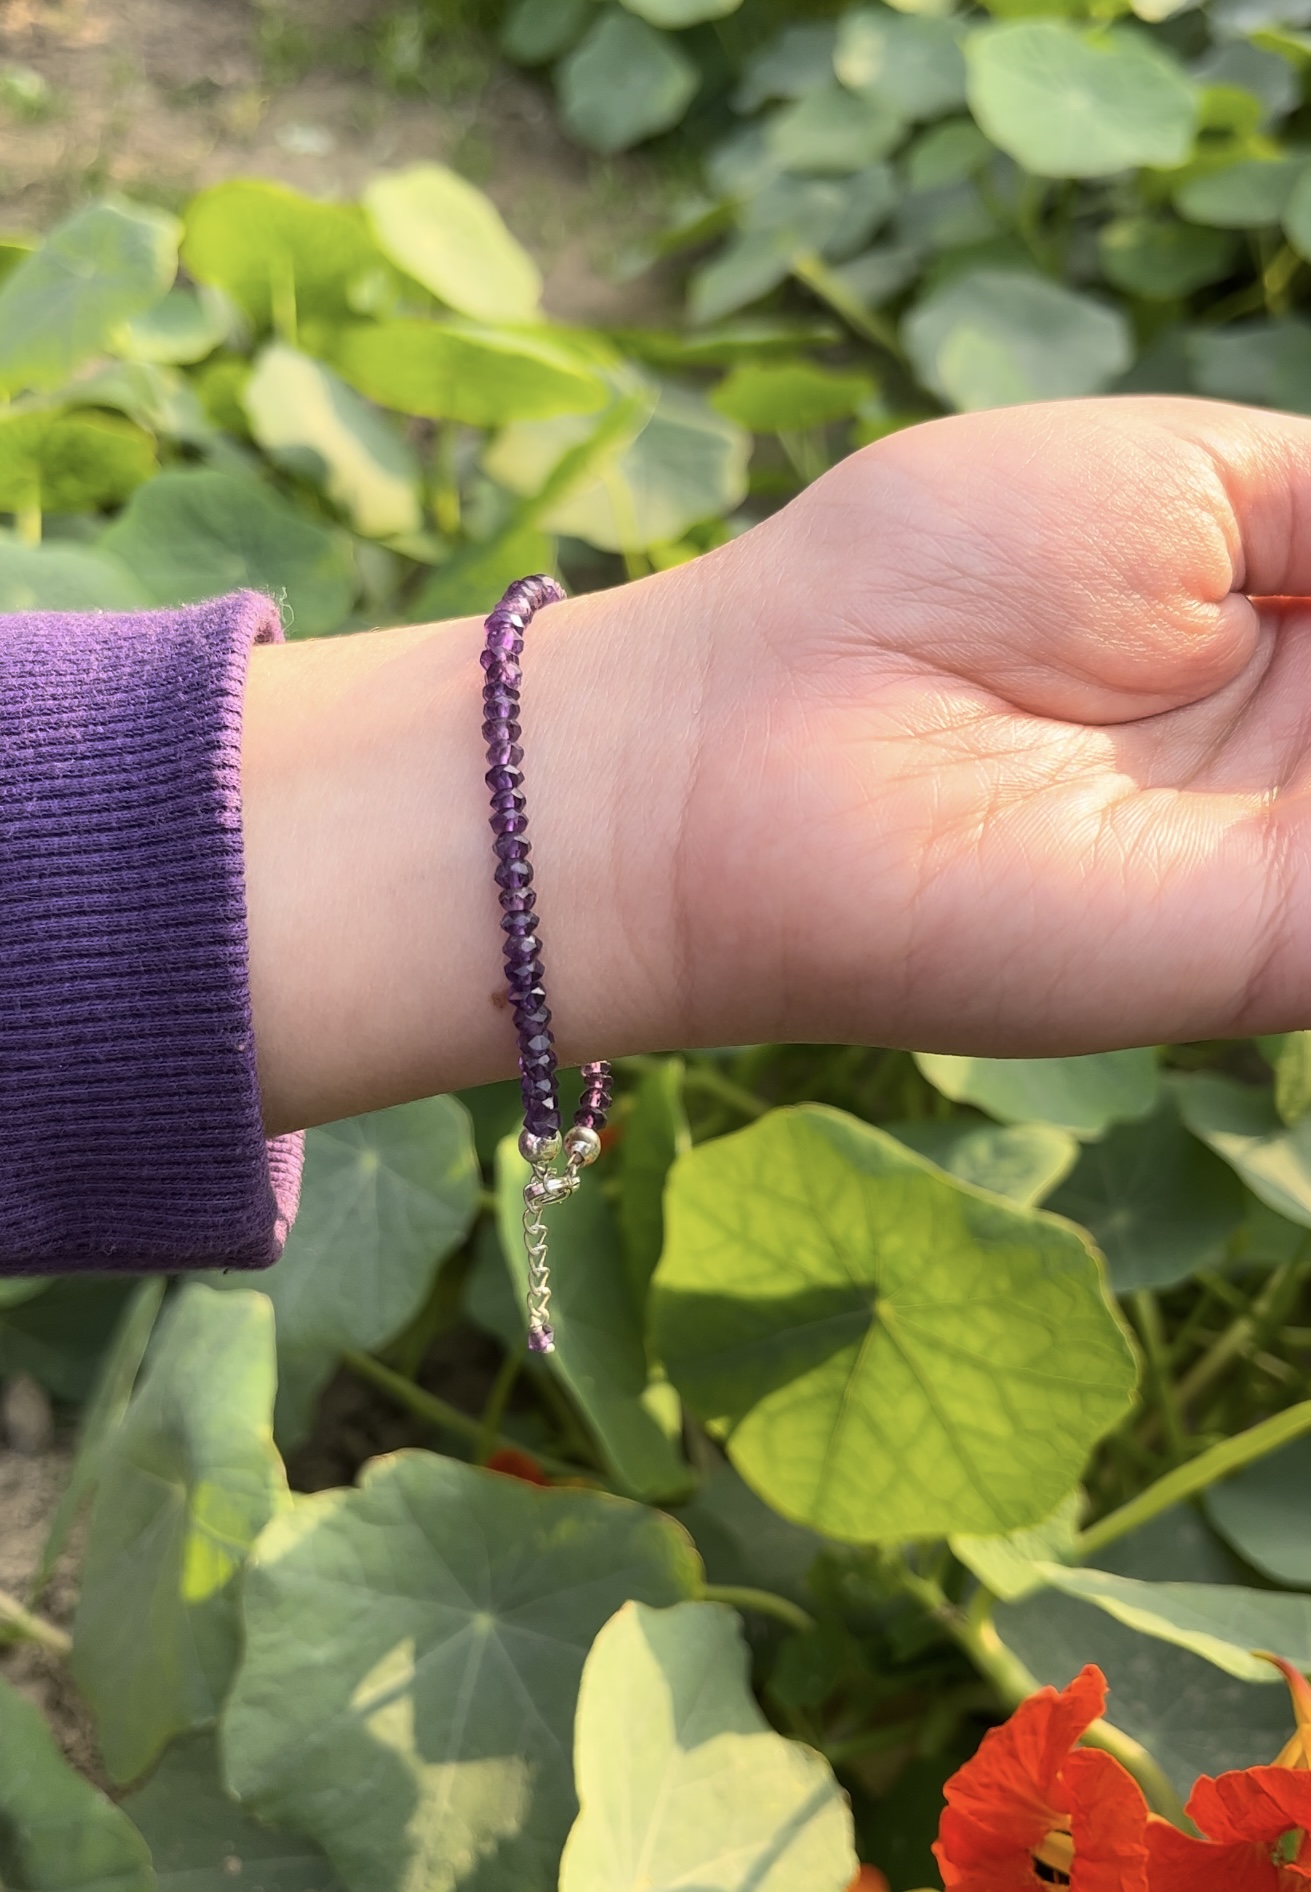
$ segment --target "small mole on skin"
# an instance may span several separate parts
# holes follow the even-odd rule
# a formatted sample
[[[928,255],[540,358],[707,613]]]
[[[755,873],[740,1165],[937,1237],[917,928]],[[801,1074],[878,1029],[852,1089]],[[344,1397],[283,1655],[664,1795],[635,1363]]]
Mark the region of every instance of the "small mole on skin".
[[[502,1011],[509,1008],[509,1000],[507,993],[502,989],[498,988],[492,992],[490,996],[493,1007]]]

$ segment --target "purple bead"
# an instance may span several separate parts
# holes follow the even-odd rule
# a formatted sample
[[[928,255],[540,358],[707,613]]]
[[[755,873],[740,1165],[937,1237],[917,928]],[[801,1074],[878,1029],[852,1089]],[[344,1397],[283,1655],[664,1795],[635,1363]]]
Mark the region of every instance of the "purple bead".
[[[533,929],[535,923],[534,916],[530,913],[506,913],[501,916],[500,923],[502,930],[512,937],[523,938]]]
[[[550,1324],[544,1324],[540,1327],[530,1327],[527,1340],[528,1351],[538,1354],[548,1354],[554,1351],[554,1331]]]
[[[511,964],[525,964],[537,958],[540,950],[540,941],[533,933],[518,939],[508,940],[503,945],[504,956]]]
[[[524,753],[522,747],[515,743],[490,743],[487,752],[489,768],[517,768],[522,761]]]
[[[525,831],[528,824],[526,814],[519,812],[508,813],[496,812],[490,818],[490,824],[496,837],[493,845],[497,857],[501,859],[522,858],[526,856],[528,844],[525,838]]]
[[[531,883],[532,877],[532,869],[528,860],[521,859],[500,862],[494,872],[494,878],[498,886],[507,889],[524,887]]]
[[[549,1031],[537,1032],[521,1040],[524,1057],[539,1057],[553,1049],[554,1041]]]
[[[484,779],[488,787],[494,791],[500,792],[519,789],[522,782],[522,773],[516,768],[498,766],[487,769]]]
[[[489,744],[517,743],[522,733],[520,723],[511,719],[498,717],[484,722],[482,726],[482,734],[485,741]]]
[[[498,894],[498,901],[504,911],[526,913],[532,911],[536,903],[536,891],[529,887],[521,890],[501,890]]]
[[[480,660],[484,669],[487,682],[499,686],[517,688],[522,678],[522,668],[516,656],[512,654],[484,651]]]

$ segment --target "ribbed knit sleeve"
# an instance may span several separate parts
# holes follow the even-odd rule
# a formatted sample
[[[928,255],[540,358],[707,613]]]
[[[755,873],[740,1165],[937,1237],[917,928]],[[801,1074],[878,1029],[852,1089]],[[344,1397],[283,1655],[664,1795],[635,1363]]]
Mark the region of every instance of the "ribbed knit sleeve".
[[[250,1013],[241,814],[240,747],[245,676],[252,643],[281,640],[278,613],[266,599],[242,592],[211,603],[134,615],[61,614],[0,617],[0,1274],[264,1267],[278,1257],[296,1206],[303,1146],[299,1136],[264,1139]]]

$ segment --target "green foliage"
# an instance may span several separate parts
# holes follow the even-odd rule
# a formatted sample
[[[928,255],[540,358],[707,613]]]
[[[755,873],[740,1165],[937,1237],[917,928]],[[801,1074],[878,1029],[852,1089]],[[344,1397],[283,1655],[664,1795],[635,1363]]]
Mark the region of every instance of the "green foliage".
[[[675,43],[619,7],[610,7],[596,21],[577,48],[561,63],[560,100],[563,121],[583,142],[604,153],[621,151],[678,122],[698,88],[697,68]]]
[[[472,318],[490,321],[531,321],[538,312],[542,276],[533,260],[514,239],[485,195],[452,171],[439,165],[424,164],[375,179],[364,192],[363,203],[380,250],[400,269],[420,283],[452,309]]]

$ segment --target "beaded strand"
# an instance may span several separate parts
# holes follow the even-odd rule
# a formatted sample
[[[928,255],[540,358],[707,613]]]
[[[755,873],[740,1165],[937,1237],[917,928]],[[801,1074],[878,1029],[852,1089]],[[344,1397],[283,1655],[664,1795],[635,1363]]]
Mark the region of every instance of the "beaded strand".
[[[523,789],[520,711],[521,658],[525,628],[539,608],[564,599],[563,589],[551,578],[540,574],[513,582],[485,622],[486,641],[480,660],[484,673],[482,734],[488,746],[486,782],[491,793],[491,816],[507,986],[518,1042],[524,1121],[518,1147],[533,1171],[524,1193],[524,1234],[528,1263],[528,1349],[538,1353],[554,1352],[554,1332],[549,1315],[551,1293],[543,1209],[577,1189],[580,1169],[595,1161],[612,1096],[611,1066],[603,1060],[582,1065],[583,1093],[571,1127],[562,1140],[556,1057],[547,1002]],[[562,1173],[552,1169],[562,1147],[567,1161]]]

